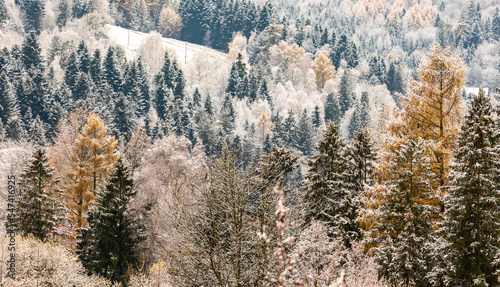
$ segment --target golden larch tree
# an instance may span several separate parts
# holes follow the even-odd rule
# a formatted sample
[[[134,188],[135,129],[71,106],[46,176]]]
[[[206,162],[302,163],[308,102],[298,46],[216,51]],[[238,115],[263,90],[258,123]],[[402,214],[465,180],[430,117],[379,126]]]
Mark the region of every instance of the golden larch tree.
[[[73,183],[65,190],[66,204],[70,212],[69,217],[76,228],[87,226],[85,217],[88,210],[96,196],[96,192],[104,183],[110,170],[117,159],[118,153],[116,152],[117,142],[113,137],[107,135],[107,127],[96,114],[90,113],[87,122],[80,132],[77,136],[71,149],[70,162],[70,172],[66,175],[73,179]]]
[[[324,88],[325,84],[328,80],[333,79],[335,76],[334,68],[332,62],[324,53],[320,53],[316,59],[315,60],[312,67],[315,73],[316,77],[316,84],[318,89],[320,90]]]
[[[420,82],[412,81],[409,86],[409,98],[402,103],[403,108],[402,115],[405,135],[415,135],[429,142],[428,155],[431,159],[431,167],[436,177],[432,184],[435,189],[446,184],[452,152],[456,145],[456,141],[463,116],[463,106],[461,94],[464,85],[465,69],[462,61],[448,49],[442,50],[440,46],[436,44],[423,62],[418,71]]]
[[[378,142],[378,160],[374,169],[375,184],[367,188],[363,195],[363,202],[365,207],[360,213],[359,221],[362,227],[369,231],[377,220],[378,210],[384,202],[384,196],[388,191],[387,182],[391,180],[390,174],[396,172],[391,164],[395,160],[394,156],[410,138],[420,138],[425,149],[426,155],[430,160],[430,167],[432,176],[430,184],[434,192],[441,192],[440,187],[447,184],[447,179],[450,169],[450,162],[461,123],[463,111],[461,93],[464,83],[465,70],[463,64],[457,56],[451,54],[448,49],[442,50],[440,46],[436,45],[427,56],[418,70],[420,81],[412,81],[408,88],[409,97],[402,100],[402,109],[388,108],[380,114]],[[442,204],[435,197],[430,204],[443,208]]]

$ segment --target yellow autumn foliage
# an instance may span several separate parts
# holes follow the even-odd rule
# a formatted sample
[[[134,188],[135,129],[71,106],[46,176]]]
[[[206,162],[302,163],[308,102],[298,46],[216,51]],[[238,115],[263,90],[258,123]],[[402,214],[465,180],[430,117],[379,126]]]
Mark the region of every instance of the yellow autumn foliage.
[[[316,77],[316,84],[318,89],[321,90],[325,85],[326,81],[327,81],[334,78],[335,76],[334,68],[332,62],[324,53],[320,53],[316,59],[313,64],[313,69],[315,73]]]

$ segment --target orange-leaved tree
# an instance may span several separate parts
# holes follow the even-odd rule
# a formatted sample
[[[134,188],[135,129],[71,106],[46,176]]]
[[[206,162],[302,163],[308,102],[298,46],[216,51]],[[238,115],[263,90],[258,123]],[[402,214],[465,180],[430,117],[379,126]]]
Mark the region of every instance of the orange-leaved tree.
[[[117,159],[118,155],[116,151],[117,141],[112,137],[107,134],[107,127],[97,114],[90,113],[89,117],[86,124],[82,129],[81,133],[77,137],[74,143],[70,159],[70,163],[72,167],[69,175],[77,180],[66,193],[68,207],[71,211],[70,218],[77,228],[86,226],[86,222],[85,215],[89,208],[92,204],[98,190],[104,184],[110,170]]]
[[[49,149],[49,153],[51,157],[51,162],[56,170],[57,176],[61,179],[59,184],[64,194],[64,205],[66,206],[71,225],[74,229],[86,226],[86,212],[91,205],[94,198],[96,190],[100,188],[106,179],[108,171],[112,167],[118,156],[116,150],[117,143],[114,138],[106,134],[107,128],[98,115],[89,112],[85,109],[79,109],[74,112],[69,114],[68,119],[59,124],[59,132],[56,137],[53,144]]]
[[[431,159],[431,168],[435,176],[432,185],[435,189],[446,184],[453,150],[456,146],[456,141],[463,115],[461,92],[464,86],[465,70],[463,62],[447,48],[443,50],[437,43],[420,66],[418,73],[420,81],[412,81],[409,86],[409,96],[402,104],[403,108],[402,115],[405,135],[415,135],[429,142],[428,149],[428,155]]]
[[[320,53],[314,62],[312,67],[315,73],[316,77],[316,83],[317,87],[319,90],[323,89],[327,81],[334,78],[335,77],[335,73],[334,68],[332,62],[324,53]]]

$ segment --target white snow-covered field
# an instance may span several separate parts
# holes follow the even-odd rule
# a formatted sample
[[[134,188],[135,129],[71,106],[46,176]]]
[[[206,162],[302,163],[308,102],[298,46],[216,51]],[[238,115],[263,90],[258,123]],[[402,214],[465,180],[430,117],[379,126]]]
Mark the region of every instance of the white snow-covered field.
[[[195,55],[200,53],[205,57],[209,57],[225,63],[230,62],[227,54],[203,46],[190,43],[170,38],[162,38],[162,44],[167,48],[174,51],[178,59],[178,62],[182,65],[189,63]],[[128,57],[132,58],[139,47],[148,34],[127,29],[112,25],[106,25],[108,33],[109,40],[124,47]]]

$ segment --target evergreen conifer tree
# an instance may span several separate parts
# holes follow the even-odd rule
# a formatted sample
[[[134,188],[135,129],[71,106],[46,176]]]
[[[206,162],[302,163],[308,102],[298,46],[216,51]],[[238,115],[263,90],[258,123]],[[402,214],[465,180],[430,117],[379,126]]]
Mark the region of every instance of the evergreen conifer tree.
[[[5,129],[7,136],[7,137],[17,141],[20,141],[26,137],[26,132],[23,127],[23,124],[21,120],[18,116],[12,116],[7,122]]]
[[[0,0],[0,25],[1,25],[6,22],[6,21],[8,18],[7,6],[6,5],[5,0]]]
[[[6,74],[3,70],[0,74],[0,120],[4,126],[6,125],[8,120],[13,116],[18,114],[17,104],[15,96],[12,91],[12,88]]]
[[[118,99],[115,105],[114,116],[114,127],[120,137],[128,141],[135,127],[136,121],[134,110],[131,106],[131,100],[127,97],[125,95],[121,94]]]
[[[340,117],[343,117],[346,111],[350,109],[352,105],[353,97],[353,87],[350,70],[346,70],[342,76],[341,79],[339,89],[339,105]]]
[[[333,93],[329,93],[327,96],[324,106],[324,119],[325,123],[333,122],[338,124],[340,121],[341,116],[340,109],[337,97],[335,97]]]
[[[150,103],[151,99],[150,92],[150,84],[147,71],[142,61],[141,56],[136,63],[137,77],[136,84],[138,85],[139,95],[133,100],[139,103],[138,107],[139,117],[147,116],[146,115],[150,108]]]
[[[32,160],[21,175],[19,189],[20,196],[17,204],[18,230],[23,236],[32,235],[42,241],[54,237],[57,231],[58,224],[61,223],[63,208],[59,200],[61,193],[57,186],[58,179],[54,177],[54,169],[49,164],[49,160],[43,148],[39,148],[33,155]]]
[[[349,139],[352,139],[357,132],[368,127],[370,123],[369,112],[370,110],[368,100],[368,93],[363,91],[361,101],[357,104],[354,112],[349,123],[348,129],[349,133]]]
[[[273,8],[270,2],[266,2],[266,3],[262,8],[259,14],[259,15],[257,22],[256,29],[259,33],[260,32],[264,31],[271,23],[273,16]]]
[[[225,136],[228,137],[232,137],[235,127],[235,114],[230,95],[228,94],[225,95],[223,106],[219,115],[219,120],[220,124]]]
[[[33,32],[39,35],[42,29],[42,23],[43,17],[45,13],[45,2],[41,0],[22,0],[16,3],[20,3],[20,10],[22,14],[24,23],[25,31],[29,32]]]
[[[210,95],[211,94],[208,94],[205,100],[204,107],[204,111],[211,117],[215,116],[214,115],[214,110],[212,102]]]
[[[304,155],[308,156],[312,153],[313,145],[313,127],[311,121],[311,119],[308,114],[305,108],[302,114],[299,119],[297,126],[295,144],[296,142],[296,148],[301,151]]]
[[[296,138],[297,126],[296,122],[295,115],[293,112],[293,110],[289,110],[287,118],[284,120],[283,127],[284,134],[283,141],[284,144],[290,147],[295,147],[296,145],[296,141],[295,143]]]
[[[41,48],[38,39],[37,34],[31,31],[25,38],[22,45],[22,52],[21,57],[22,63],[26,71],[31,75],[30,71],[33,69],[38,69],[44,72],[44,61],[43,57],[41,53]]]
[[[69,5],[68,0],[61,0],[59,3],[58,8],[58,12],[56,22],[56,23],[60,30],[61,29],[66,25],[71,16],[70,8]]]
[[[498,192],[500,188],[500,135],[498,126],[494,124],[492,105],[482,89],[478,96],[474,97],[459,136],[459,145],[455,155],[455,162],[450,178],[449,194],[444,198],[446,210],[440,233],[447,241],[444,249],[447,253],[445,257],[447,269],[445,280],[451,286],[499,286],[498,273],[500,266],[497,258],[500,248],[500,230],[496,227],[500,222],[500,212],[498,208],[500,201],[500,196]]]
[[[201,107],[201,95],[198,89],[197,87],[193,95],[193,101],[192,99],[193,104],[193,108],[196,109],[197,109]]]
[[[79,68],[80,71],[86,74],[89,72],[90,62],[91,60],[89,52],[86,44],[84,40],[83,40],[79,43],[77,51]]]
[[[376,153],[373,141],[371,137],[368,129],[365,129],[356,133],[351,143],[350,149],[350,153],[354,163],[354,174],[360,191],[362,191],[365,185],[369,185],[373,183],[373,176],[374,166],[376,159]]]
[[[494,40],[500,40],[500,9],[497,7],[494,14],[492,22],[491,32]]]
[[[48,84],[42,71],[38,69],[34,69],[32,72],[32,76],[27,76],[25,80],[22,85],[23,85],[21,96],[19,99],[20,101],[21,113],[26,112],[29,107],[34,117],[39,116],[44,122],[47,121],[48,115],[47,111],[45,108],[45,103],[48,102]]]
[[[47,141],[45,135],[46,134],[43,122],[41,121],[39,116],[37,115],[35,119],[31,122],[29,128],[28,139],[32,144],[40,146],[44,146],[45,145]]]
[[[93,54],[91,58],[90,65],[90,74],[95,85],[100,88],[102,87],[102,83],[104,75],[102,64],[102,62],[101,53],[99,49],[96,49]]]
[[[122,79],[119,65],[115,55],[114,47],[109,47],[107,53],[106,57],[104,60],[104,77],[106,81],[116,94],[122,91]]]
[[[81,72],[77,74],[77,79],[73,88],[72,91],[73,100],[77,106],[79,106],[83,103],[89,98],[92,93],[90,80],[88,78],[87,74]]]
[[[73,93],[80,74],[78,59],[76,52],[72,52],[69,57],[68,60],[67,66],[64,72],[64,78],[65,82],[72,92]]]
[[[113,283],[120,283],[126,286],[129,278],[129,270],[138,262],[137,245],[142,238],[141,228],[137,229],[138,224],[134,222],[137,220],[131,210],[129,204],[135,193],[133,189],[133,181],[130,173],[120,157],[111,173],[105,189],[98,194],[95,206],[89,211],[88,220],[88,228],[84,230],[79,238],[77,252],[84,265],[89,271],[89,273],[95,273],[110,279]]]
[[[319,128],[321,126],[322,122],[322,121],[320,113],[319,106],[315,106],[313,113],[312,119],[312,123],[315,128]]]
[[[385,81],[387,88],[391,93],[397,105],[398,104],[399,106],[399,101],[398,97],[396,93],[403,94],[404,94],[405,90],[404,89],[404,85],[400,69],[395,63],[391,63],[389,67]]]
[[[430,244],[433,240],[433,220],[438,212],[438,208],[432,203],[434,199],[434,193],[430,183],[431,174],[429,158],[425,154],[422,140],[417,138],[408,140],[402,144],[400,150],[395,150],[389,176],[390,180],[386,182],[386,191],[383,202],[379,209],[379,215],[374,227],[371,231],[377,245],[375,253],[380,276],[387,279],[392,285],[415,286],[431,286],[427,280],[426,276],[432,270],[431,251]]]
[[[340,134],[339,127],[334,123],[330,122],[327,126],[327,128],[323,135],[323,139],[319,142],[316,148],[318,153],[309,160],[308,165],[310,168],[306,178],[304,200],[306,206],[305,213],[305,223],[308,224],[314,220],[319,220],[325,222],[332,228],[331,235],[341,240],[348,246],[350,246],[350,241],[360,238],[360,230],[356,221],[358,216],[359,200],[356,195],[357,186],[353,174],[353,168],[346,145]]]

